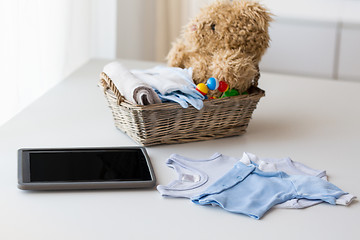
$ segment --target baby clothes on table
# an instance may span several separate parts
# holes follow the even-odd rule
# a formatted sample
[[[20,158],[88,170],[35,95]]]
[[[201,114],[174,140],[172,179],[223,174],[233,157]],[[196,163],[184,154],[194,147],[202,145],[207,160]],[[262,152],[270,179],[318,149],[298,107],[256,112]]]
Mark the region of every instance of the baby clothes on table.
[[[336,200],[341,196],[347,194],[334,185],[318,177],[301,175],[289,175],[284,172],[279,171],[275,172],[267,172],[261,171],[258,167],[251,163],[247,165],[242,162],[238,162],[230,171],[199,195],[192,198],[193,202],[200,205],[217,205],[228,211],[236,213],[241,213],[256,219],[260,219],[270,208],[277,204],[296,198],[303,198],[315,200],[321,200],[332,204],[336,204]]]
[[[219,153],[216,153],[208,159],[196,160],[192,159],[176,154],[172,154],[166,162],[167,165],[175,170],[178,175],[178,179],[173,181],[167,185],[158,185],[157,189],[161,194],[162,196],[175,197],[190,198],[198,194],[199,194],[221,177],[235,164],[239,161],[239,159],[223,155]]]
[[[172,154],[167,161],[167,165],[175,170],[178,175],[178,179],[173,181],[167,185],[158,185],[157,189],[161,194],[162,196],[171,197],[191,198],[199,194],[216,181],[227,173],[236,163],[240,161],[246,165],[252,164],[257,165],[259,169],[265,172],[271,172],[282,171],[290,175],[308,175],[313,176],[327,180],[326,172],[323,170],[316,170],[298,162],[293,161],[289,158],[277,159],[268,158],[262,159],[253,154],[245,152],[241,159],[226,156],[216,152],[210,159],[196,160],[181,156],[177,154]],[[282,203],[275,205],[276,208],[305,208],[322,202],[322,200],[296,199],[295,198]],[[336,200],[338,204],[348,205],[354,198],[353,195],[347,194],[341,196]]]
[[[323,178],[326,180],[326,172],[322,170],[316,170],[297,162],[292,161],[290,158],[278,159],[261,159],[253,154],[245,152],[241,159],[226,156],[216,152],[210,159],[202,160],[195,160],[181,156],[177,154],[172,154],[167,161],[167,165],[175,170],[178,175],[178,179],[167,185],[159,185],[157,188],[162,196],[171,197],[179,197],[190,198],[198,194],[228,172],[239,160],[246,164],[253,162],[259,165],[259,169],[263,171],[283,171],[289,174],[310,175]],[[275,206],[279,208],[304,208],[323,202],[319,200],[297,199],[292,199]]]

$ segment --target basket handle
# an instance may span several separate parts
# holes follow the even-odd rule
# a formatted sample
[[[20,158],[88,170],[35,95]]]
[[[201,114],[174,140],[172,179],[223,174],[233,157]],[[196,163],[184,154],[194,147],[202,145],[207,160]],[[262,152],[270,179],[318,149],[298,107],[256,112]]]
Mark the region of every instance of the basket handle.
[[[102,86],[104,90],[104,92],[108,89],[110,89],[114,93],[117,98],[117,104],[120,105],[125,99],[121,94],[113,82],[106,74],[107,73],[102,72],[100,75],[100,83]]]

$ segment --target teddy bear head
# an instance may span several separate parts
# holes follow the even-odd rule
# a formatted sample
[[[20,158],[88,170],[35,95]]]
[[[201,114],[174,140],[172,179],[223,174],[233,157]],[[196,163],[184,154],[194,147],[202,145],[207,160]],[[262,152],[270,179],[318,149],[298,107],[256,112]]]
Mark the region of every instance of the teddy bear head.
[[[256,2],[248,0],[237,0],[231,1],[218,1],[202,9],[199,14],[193,19],[189,23],[185,28],[183,32],[183,38],[188,45],[202,53],[212,53],[218,50],[236,50],[242,53],[253,57],[254,62],[259,62],[261,57],[265,52],[268,46],[270,38],[268,32],[269,23],[271,20],[271,14],[262,6]]]

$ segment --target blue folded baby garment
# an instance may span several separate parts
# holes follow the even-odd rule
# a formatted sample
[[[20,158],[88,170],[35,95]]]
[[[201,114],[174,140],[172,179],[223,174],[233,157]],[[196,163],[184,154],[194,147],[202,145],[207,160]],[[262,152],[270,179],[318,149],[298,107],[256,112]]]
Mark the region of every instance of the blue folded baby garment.
[[[336,204],[336,200],[346,193],[334,185],[320,178],[314,176],[294,175],[289,175],[284,172],[279,171],[273,172],[262,172],[257,166],[253,164],[246,165],[239,161],[230,171],[199,195],[190,199],[195,203],[201,205],[217,205],[230,212],[244,214],[255,219],[259,219],[273,206],[291,199],[300,199],[321,200],[332,204]]]

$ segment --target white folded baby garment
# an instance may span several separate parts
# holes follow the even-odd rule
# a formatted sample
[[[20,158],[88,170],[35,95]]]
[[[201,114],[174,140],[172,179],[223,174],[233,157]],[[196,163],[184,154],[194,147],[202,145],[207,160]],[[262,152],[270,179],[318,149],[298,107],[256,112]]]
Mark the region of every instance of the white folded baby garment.
[[[185,69],[174,67],[168,67],[159,65],[153,68],[142,70],[130,70],[137,78],[141,79],[145,82],[150,85],[155,89],[159,91],[163,95],[170,94],[175,91],[179,91],[192,94],[201,95],[195,90],[196,86],[192,79],[192,68]]]
[[[203,103],[204,97],[201,93],[196,90],[196,86],[193,81],[192,76],[192,68],[188,68],[168,67],[160,65],[150,69],[140,70],[131,70],[134,76],[148,84],[154,88],[158,93],[161,100],[166,101],[176,102],[182,106],[183,108],[187,108],[189,104],[199,110],[203,107]]]
[[[120,63],[118,62],[111,62],[104,67],[103,71],[113,82],[121,94],[129,101],[135,104],[142,105],[146,105],[150,104],[161,103],[161,101],[157,93],[153,89],[153,88],[143,81],[135,76]]]

